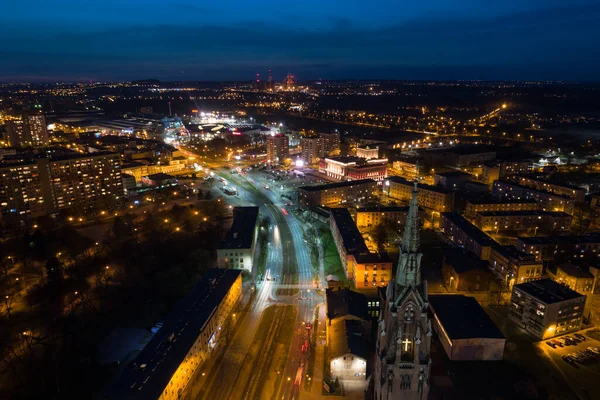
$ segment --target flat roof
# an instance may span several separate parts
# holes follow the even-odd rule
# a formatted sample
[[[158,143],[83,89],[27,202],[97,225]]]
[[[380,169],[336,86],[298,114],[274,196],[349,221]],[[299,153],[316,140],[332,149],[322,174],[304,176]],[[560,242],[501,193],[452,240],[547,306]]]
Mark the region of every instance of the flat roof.
[[[547,179],[541,178],[531,175],[524,175],[519,177],[519,179],[527,179],[542,183],[549,184],[549,185],[562,187],[573,190],[585,190],[584,188],[566,183],[562,183]]]
[[[600,234],[590,234],[582,236],[575,236],[571,235],[567,236],[552,236],[530,237],[518,237],[518,241],[526,245],[536,245],[559,244],[583,244],[600,243]]]
[[[474,297],[459,295],[428,295],[429,305],[450,339],[463,339],[480,338],[505,339],[505,337]]]
[[[350,315],[363,319],[368,319],[369,317],[367,302],[365,295],[348,289],[335,290],[327,289],[326,292],[327,318],[334,319]]]
[[[573,200],[568,196],[555,193],[545,190],[531,187],[527,186],[514,182],[503,179],[499,179],[493,182],[493,186],[496,186],[496,184],[503,185],[509,185],[514,187],[539,193],[560,198],[567,200]]]
[[[551,304],[574,299],[586,297],[564,285],[558,283],[551,279],[544,279],[517,284],[513,288],[521,291],[547,304]]]
[[[450,221],[459,228],[463,231],[472,239],[481,245],[493,245],[497,243],[489,236],[467,220],[459,214],[455,212],[442,212],[441,215],[442,216]]]
[[[564,217],[571,217],[571,215],[564,212],[550,211],[528,210],[516,210],[512,211],[481,211],[477,213],[483,216],[496,216],[500,217],[509,216],[541,216]]]
[[[361,321],[351,320],[342,320],[344,319],[332,322],[329,331],[331,332],[330,351],[329,357],[332,359],[346,355],[352,355],[357,356],[365,360],[369,360],[369,344],[363,337]]]
[[[448,171],[444,172],[439,172],[434,174],[440,176],[445,177],[453,177],[464,176],[468,177],[473,175],[470,174],[462,171]]]
[[[335,162],[347,164],[352,163],[357,163],[364,162],[365,158],[354,156],[332,156],[330,157],[325,157],[325,160],[330,160]]]
[[[437,152],[450,153],[458,155],[478,154],[487,153],[496,153],[496,148],[491,146],[477,145],[462,145],[454,147],[437,149],[428,149],[427,151],[433,152]]]
[[[595,277],[590,272],[586,271],[579,267],[575,265],[568,263],[560,265],[556,268],[560,269],[565,273],[570,276],[572,276],[578,278],[583,278],[592,279]]]
[[[365,243],[363,238],[349,212],[346,208],[331,208],[330,210],[332,219],[333,218],[342,238],[342,242],[347,252],[352,254],[359,253],[369,253],[369,250]]]
[[[174,177],[165,173],[161,173],[163,172],[160,173],[152,174],[145,176],[145,177],[154,181],[159,181],[171,179],[174,179]]]
[[[454,270],[458,273],[460,273],[475,269],[479,269],[487,271],[488,262],[481,260],[470,252],[460,248],[448,248],[443,250],[443,256],[446,262],[451,265]]]
[[[297,188],[300,190],[315,192],[318,191],[328,190],[346,187],[349,187],[357,185],[370,184],[376,184],[376,181],[372,179],[363,179],[361,180],[349,181],[332,183],[323,185],[304,186]]]
[[[521,251],[514,245],[497,245],[492,247],[492,251],[496,252],[502,256],[508,259],[535,260],[535,256],[531,254]]]
[[[358,213],[363,212],[408,212],[410,207],[408,206],[391,206],[387,207],[383,206],[373,206],[371,207],[360,207],[356,209],[357,214]]]
[[[251,248],[254,237],[254,233],[258,218],[259,212],[259,206],[254,206],[252,207],[234,207],[233,212],[233,222],[223,241],[219,245],[218,249],[247,249]]]
[[[221,303],[232,286],[241,274],[241,270],[231,269],[208,269],[201,281],[197,283],[191,291],[174,309],[168,316],[163,325],[135,359],[125,367],[124,371],[106,391],[106,397],[110,399],[158,399],[196,341],[217,308]]]
[[[452,192],[451,190],[447,190],[436,186],[429,185],[422,183],[418,182],[417,188],[420,189],[446,194]],[[413,187],[414,187],[414,181],[410,181],[404,178],[397,176],[390,176],[385,180],[403,185],[407,185]]]
[[[468,199],[467,202],[473,204],[537,204],[538,202],[533,199],[499,199],[493,197],[489,198],[478,198]]]

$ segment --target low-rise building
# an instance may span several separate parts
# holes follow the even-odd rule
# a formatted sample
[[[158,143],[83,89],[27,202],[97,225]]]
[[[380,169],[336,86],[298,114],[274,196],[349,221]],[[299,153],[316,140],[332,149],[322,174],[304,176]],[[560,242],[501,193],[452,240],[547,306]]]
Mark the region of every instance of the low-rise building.
[[[586,297],[572,290],[566,286],[549,279],[542,279],[515,285],[513,286],[509,312],[509,319],[515,323],[537,339],[542,340],[579,330],[581,326]]]
[[[473,164],[479,164],[496,159],[496,152],[494,148],[486,146],[465,145],[463,146],[457,146],[449,148],[437,149],[430,149],[424,152],[424,155],[432,165],[445,165],[455,167],[461,167]]]
[[[181,398],[195,372],[211,358],[224,333],[231,328],[227,322],[230,316],[237,306],[242,292],[242,278],[240,270],[209,269],[201,281],[194,287],[190,293],[167,317],[163,325],[133,361],[127,365],[118,379],[104,392],[104,397],[111,400],[124,399],[148,399],[175,400]]]
[[[335,207],[365,204],[374,201],[377,196],[377,182],[371,179],[365,179],[354,181],[344,182],[313,186],[304,186],[298,188],[298,205],[301,210],[304,210],[315,207]]]
[[[258,233],[259,219],[259,207],[234,207],[233,212],[233,222],[223,241],[219,245],[217,249],[217,266],[220,268],[230,268],[252,270]]]
[[[455,361],[499,361],[503,359],[506,338],[479,304],[475,298],[462,295],[429,295],[428,300],[433,316],[433,326],[449,359]]]
[[[355,217],[356,224],[359,228],[364,227],[368,228],[377,226],[382,224],[387,225],[404,226],[408,215],[409,207],[407,206],[401,206],[383,207],[378,206],[374,207],[365,207],[357,208],[354,215]],[[419,220],[422,224],[424,220],[424,212],[421,208],[419,211]]]
[[[177,184],[177,179],[170,175],[163,173],[158,173],[150,175],[141,177],[141,183],[148,186],[159,187],[172,186]]]
[[[419,184],[417,190],[418,201],[420,206],[439,212],[444,212],[452,210],[455,192],[433,186],[423,184]],[[396,176],[392,176],[384,181],[383,194],[393,199],[399,200],[408,203],[411,199],[414,186],[414,182]]]
[[[445,250],[443,255],[442,270],[445,285],[451,290],[456,291],[488,291],[492,276],[488,268],[488,263],[476,257],[474,254],[459,248],[450,248]]]
[[[558,283],[566,285],[573,290],[579,293],[593,293],[596,282],[596,277],[586,269],[577,266],[570,263],[567,263],[557,266],[556,273],[552,278]]]
[[[516,283],[522,283],[541,278],[543,273],[543,262],[536,260],[536,256],[518,250],[516,246],[508,245],[497,245],[492,248],[489,261],[490,267],[493,272],[499,281],[507,287],[511,287]]]
[[[327,322],[326,326],[329,364],[330,366],[331,380],[337,380],[365,384],[367,376],[367,367],[370,359],[369,354],[369,337],[371,329],[371,317],[367,304],[367,299],[363,294],[346,289],[338,290],[326,290]]]
[[[329,177],[339,180],[357,180],[366,179],[383,180],[387,175],[387,159],[368,159],[351,156],[341,156],[337,157],[325,157],[319,161],[319,171],[325,174]]]
[[[410,179],[416,179],[422,175],[423,163],[418,157],[414,156],[400,155],[392,164],[393,169],[397,171],[401,176]],[[418,162],[421,161],[421,163]]]
[[[585,261],[596,262],[600,259],[600,234],[590,234],[581,236],[554,236],[532,237],[519,237],[517,240],[517,248],[521,251],[534,255],[537,261],[546,261],[572,259],[587,260]]]
[[[484,231],[488,232],[493,231],[497,232],[505,230],[518,231],[532,231],[535,235],[538,231],[547,232],[566,232],[570,231],[572,220],[572,216],[564,212],[546,211],[482,211],[477,213],[474,219],[475,225]]]
[[[572,199],[577,203],[583,203],[585,200],[586,190],[580,187],[564,183],[560,183],[555,181],[536,177],[531,175],[524,176],[517,176],[513,179],[521,185],[568,197],[568,198]]]
[[[492,194],[493,195],[500,199],[515,199],[519,200],[526,199],[531,199],[540,203],[541,210],[558,211],[572,213],[575,205],[575,200],[563,195],[549,192],[545,190],[527,187],[510,181],[502,180],[498,180],[493,183]]]
[[[372,159],[378,159],[379,157],[379,146],[375,145],[366,145],[362,146],[357,146],[356,151],[356,155],[357,157],[367,159],[367,160]]]
[[[460,247],[472,252],[478,257],[483,260],[489,260],[492,248],[496,243],[493,239],[486,234],[459,214],[452,212],[440,213],[440,230],[446,234],[448,238]]]
[[[504,199],[500,200],[496,198],[486,197],[485,198],[475,199],[470,199],[466,201],[464,214],[467,219],[474,219],[479,212],[504,211],[536,211],[540,209],[540,204],[536,201],[532,199],[526,200]]]
[[[460,171],[452,170],[454,171],[440,172],[434,174],[434,182],[435,186],[441,187],[450,190],[460,188],[468,181],[472,180],[473,176],[470,174]]]
[[[392,263],[387,253],[381,252],[374,253],[370,251],[365,243],[363,238],[351,216],[348,210],[343,208],[331,209],[330,225],[333,237],[347,278],[352,279],[357,290],[367,290],[385,286],[392,276]]]

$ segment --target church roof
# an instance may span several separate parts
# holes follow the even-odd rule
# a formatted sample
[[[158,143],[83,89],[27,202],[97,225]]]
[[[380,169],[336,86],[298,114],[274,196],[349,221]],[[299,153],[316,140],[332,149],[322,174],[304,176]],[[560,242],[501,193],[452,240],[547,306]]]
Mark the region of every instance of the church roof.
[[[486,338],[499,339],[505,339],[505,337],[474,297],[459,295],[430,295],[428,298],[430,307],[446,333],[451,340],[456,339]]]
[[[357,356],[366,360],[369,360],[369,345],[367,341],[363,336],[361,321],[351,320],[340,320],[332,322],[330,329],[331,334],[330,349],[330,355],[331,359],[346,355],[350,355]]]

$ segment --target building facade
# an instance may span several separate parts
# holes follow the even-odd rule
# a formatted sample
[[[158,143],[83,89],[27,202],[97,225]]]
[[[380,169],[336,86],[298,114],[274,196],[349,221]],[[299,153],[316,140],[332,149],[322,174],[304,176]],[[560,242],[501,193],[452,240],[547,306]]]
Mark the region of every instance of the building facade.
[[[380,400],[404,399],[411,400],[428,399],[430,385],[431,361],[430,352],[431,348],[432,324],[428,317],[428,298],[426,282],[422,282],[421,271],[422,255],[419,250],[418,194],[415,183],[411,200],[409,217],[404,230],[396,276],[396,280],[390,280],[385,292],[381,291],[381,312],[377,330],[375,362],[373,373],[374,398]]]
[[[259,207],[234,207],[233,212],[233,222],[223,241],[222,240],[217,249],[217,264],[218,268],[225,268],[244,269],[252,272],[253,265],[259,226]]]
[[[325,156],[324,143],[324,139],[320,137],[303,137],[301,140],[302,155],[302,159],[306,165],[311,165],[316,163]]]
[[[538,340],[544,340],[556,336],[579,330],[581,326],[586,297],[550,279],[543,279],[513,286],[509,311],[509,319],[519,326]]]
[[[367,160],[372,159],[378,159],[379,157],[379,147],[377,146],[372,146],[366,145],[364,146],[358,146],[356,149],[356,155],[357,157],[367,159]]]
[[[497,232],[505,230],[516,231],[531,231],[537,234],[537,231],[550,232],[569,232],[571,228],[572,216],[564,212],[544,211],[482,211],[477,213],[474,219],[474,224],[482,230],[486,232]]]
[[[407,220],[409,208],[408,206],[402,206],[400,207],[367,207],[357,208],[354,215],[356,223],[359,228],[365,227],[366,228],[375,227],[382,224],[387,225],[404,226]],[[419,221],[422,223],[424,216],[424,212],[421,208],[419,211]]]
[[[514,179],[521,185],[567,197],[574,200],[577,203],[583,203],[585,200],[586,190],[583,188],[550,180],[539,178],[529,175],[527,176],[516,176]]]
[[[201,281],[194,287],[189,295],[171,312],[160,329],[131,363],[127,365],[120,376],[108,389],[103,396],[107,399],[145,399],[174,400],[182,398],[188,385],[196,370],[202,367],[213,355],[225,332],[232,329],[235,322],[231,317],[237,306],[242,292],[242,275],[240,270],[229,270],[209,269]]]
[[[442,272],[445,285],[452,291],[488,291],[492,277],[490,272],[487,268],[488,264],[471,253],[457,248],[453,248],[444,250],[442,266]]]
[[[314,186],[304,186],[298,188],[298,205],[301,210],[304,210],[315,207],[335,207],[365,204],[374,201],[377,197],[377,182],[371,179],[365,179],[354,181],[344,182]]]
[[[498,180],[493,183],[492,194],[501,199],[534,200],[539,203],[542,211],[560,211],[569,213],[573,212],[575,201],[567,196],[562,195],[549,192],[544,190],[531,188],[512,182],[504,180]]]
[[[423,184],[419,184],[417,189],[418,191],[418,199],[420,206],[439,212],[443,212],[450,211],[453,206],[454,192],[432,186]],[[412,194],[412,188],[414,183],[403,178],[395,176],[392,176],[384,181],[383,193],[390,198],[406,202],[410,201]]]
[[[375,253],[370,251],[365,243],[363,238],[350,214],[348,210],[344,208],[335,208],[331,209],[330,226],[333,238],[346,274],[347,279],[352,279],[357,290],[364,290],[375,289],[378,287],[385,286],[392,276],[392,263],[386,253]]]
[[[542,278],[543,272],[543,262],[536,260],[535,256],[518,250],[516,246],[507,246],[497,245],[492,248],[489,261],[490,267],[498,280],[506,287],[511,287],[515,284],[518,284]]]
[[[372,179],[379,181],[387,177],[387,159],[371,159],[367,160],[362,158],[349,156],[343,156],[339,157],[325,157],[319,161],[319,171],[325,174],[329,177],[339,180],[349,180]]]
[[[593,294],[595,289],[597,276],[582,268],[569,263],[568,263],[557,266],[556,273],[552,278],[558,283],[566,285],[573,290],[579,293]]]
[[[267,136],[267,161],[270,163],[283,163],[289,156],[289,138],[285,135],[280,134],[273,136]]]
[[[466,201],[464,214],[467,219],[474,219],[477,213],[481,212],[504,211],[536,211],[540,209],[540,204],[534,200],[513,200],[507,199],[501,200],[490,198],[477,200],[471,199]]]
[[[519,237],[517,240],[517,248],[521,251],[535,256],[537,261],[558,261],[567,258],[573,258],[597,263],[600,258],[600,234],[590,234],[581,236],[554,236],[532,237]]]
[[[482,260],[489,260],[492,248],[496,243],[493,239],[476,227],[458,213],[450,212],[440,214],[440,230],[445,233],[447,237],[457,245],[475,254]]]

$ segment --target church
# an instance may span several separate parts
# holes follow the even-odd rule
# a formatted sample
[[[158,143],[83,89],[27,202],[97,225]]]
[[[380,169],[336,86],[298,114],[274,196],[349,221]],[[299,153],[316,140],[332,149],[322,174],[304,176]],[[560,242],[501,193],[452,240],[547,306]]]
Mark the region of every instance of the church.
[[[430,349],[432,333],[432,324],[428,317],[427,281],[422,281],[421,272],[421,263],[422,255],[419,251],[420,244],[419,217],[417,194],[417,183],[415,183],[401,246],[396,276],[396,280],[390,280],[383,296],[382,307],[378,323],[376,350],[373,375],[374,400],[398,399],[407,400],[424,400],[428,398],[431,366]]]

